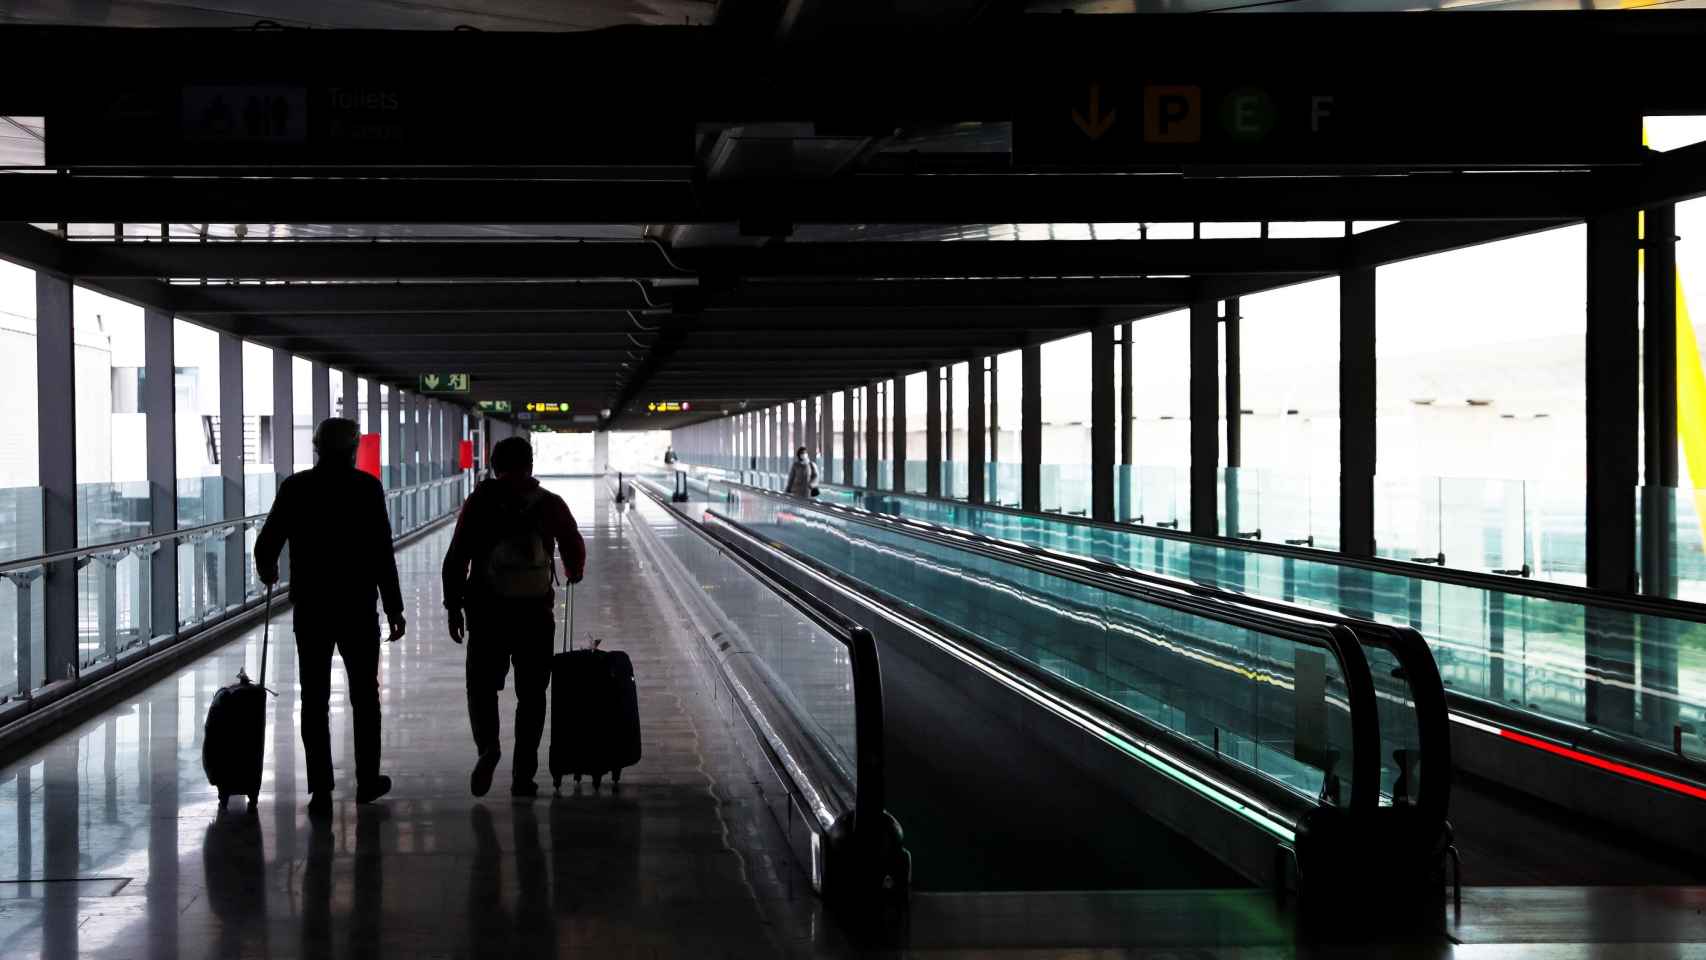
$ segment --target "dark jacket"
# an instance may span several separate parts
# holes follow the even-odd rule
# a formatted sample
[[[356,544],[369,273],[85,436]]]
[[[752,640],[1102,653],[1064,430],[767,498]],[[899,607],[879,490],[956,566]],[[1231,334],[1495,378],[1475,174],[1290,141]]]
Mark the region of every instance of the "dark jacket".
[[[403,609],[383,488],[377,478],[348,466],[322,462],[309,470],[289,476],[279,485],[273,506],[254,546],[255,567],[264,575],[275,572],[283,545],[289,543],[291,597],[298,622],[311,618],[373,617],[376,597],[382,599],[386,615],[402,615]]]
[[[447,609],[478,607],[494,600],[478,565],[490,552],[503,532],[499,523],[502,513],[496,508],[522,498],[540,486],[536,478],[484,479],[463,504],[442,570],[444,603]],[[572,513],[561,497],[547,491],[528,514],[537,520],[548,549],[555,542],[568,582],[576,583],[583,579],[586,559],[585,546]],[[539,601],[547,607],[554,603],[554,596],[548,595]]]

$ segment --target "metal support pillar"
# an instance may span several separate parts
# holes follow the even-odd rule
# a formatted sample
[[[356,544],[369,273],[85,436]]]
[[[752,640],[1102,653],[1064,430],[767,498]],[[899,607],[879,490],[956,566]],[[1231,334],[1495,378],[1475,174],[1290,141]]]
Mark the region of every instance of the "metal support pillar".
[[[1042,409],[1040,346],[1031,345],[1023,348],[1021,371],[1021,510],[1039,513],[1041,509]]]
[[[174,319],[170,313],[148,310],[144,312],[145,375],[141,407],[146,415],[147,471],[150,485],[151,533],[159,534],[175,530],[179,522],[177,513]],[[177,549],[167,542],[141,562],[150,563],[150,636],[169,636],[177,631]]]
[[[1219,533],[1218,501],[1219,461],[1219,348],[1217,304],[1213,300],[1194,303],[1190,306],[1189,357],[1190,371],[1189,397],[1190,421],[1190,529],[1196,534],[1213,536]]]
[[[804,401],[806,407],[803,445],[807,447],[808,455],[814,463],[818,461],[818,436],[819,414],[818,408],[819,398],[814,395]]]
[[[333,416],[330,397],[330,370],[324,363],[312,362],[310,370],[311,410],[312,421],[308,425],[311,431],[325,420]]]
[[[1135,325],[1128,320],[1123,326],[1120,348],[1121,380],[1119,404],[1121,421],[1120,440],[1120,463],[1123,467],[1117,492],[1116,519],[1121,522],[1132,519],[1136,512],[1133,495],[1135,482],[1134,472],[1135,458],[1134,427],[1135,419],[1133,373],[1134,368],[1132,339]]]
[[[968,394],[967,455],[967,501],[974,504],[986,503],[987,494],[985,481],[986,473],[985,445],[986,441],[986,400],[985,395],[986,363],[993,363],[993,358],[976,357],[968,365],[967,390]]]
[[[1679,479],[1677,382],[1677,343],[1675,206],[1667,204],[1644,211],[1644,322],[1642,356],[1644,372],[1644,475],[1641,538],[1641,592],[1651,596],[1673,596],[1676,588],[1674,564],[1675,500]]]
[[[223,515],[225,519],[238,519],[245,513],[244,375],[241,339],[228,334],[219,334],[220,430],[219,449],[223,495]],[[209,600],[209,610],[214,611],[241,602],[245,596],[246,540],[241,526],[226,537],[222,575]]]
[[[74,323],[71,286],[68,280],[38,271],[36,275],[36,348],[39,478],[42,502],[42,552],[52,554],[77,548]],[[44,661],[41,675],[45,683],[76,677],[80,668],[78,592],[78,565],[72,561],[48,565],[42,585]],[[30,633],[26,628],[18,637],[20,649],[28,645]]]
[[[1234,537],[1245,537],[1240,515],[1241,424],[1241,395],[1240,302],[1238,298],[1225,300],[1222,320],[1224,331],[1224,375],[1226,434],[1225,502],[1227,535]]]
[[[1375,554],[1374,529],[1374,484],[1377,459],[1376,402],[1376,276],[1373,268],[1351,270],[1340,276],[1340,347],[1339,370],[1340,415],[1340,550],[1348,556],[1371,557]]]
[[[293,364],[293,358],[287,351],[274,348],[271,352],[272,362],[272,442],[270,452],[275,480],[275,487],[295,471]]]
[[[1588,588],[1622,594],[1635,593],[1637,565],[1635,546],[1636,488],[1639,482],[1639,375],[1637,218],[1633,211],[1590,218],[1587,233],[1586,406],[1587,417],[1586,570]],[[1604,608],[1590,611],[1586,627],[1586,721],[1610,732],[1629,733],[1634,727],[1634,646],[1629,615]]]
[[[369,379],[367,383],[366,412],[365,419],[357,419],[363,432],[377,434],[383,431],[383,403],[381,395],[381,385],[377,379]]]
[[[907,400],[906,377],[903,373],[892,379],[893,398],[891,423],[892,481],[893,489],[897,492],[907,492],[906,471],[907,447]]]
[[[877,490],[879,485],[880,437],[879,433],[880,411],[877,384],[874,380],[866,386],[865,453],[865,471],[864,486],[869,490]]]
[[[1091,516],[1093,520],[1110,521],[1114,519],[1115,445],[1115,428],[1118,411],[1115,404],[1113,327],[1104,325],[1091,332]]]
[[[941,400],[943,368],[933,363],[926,372],[927,391],[926,404],[926,463],[925,494],[936,498],[942,494],[941,478],[943,458],[942,425],[943,412]]]
[[[841,472],[842,482],[849,487],[856,485],[857,481],[854,475],[854,465],[857,433],[855,410],[856,390],[850,387],[842,390],[843,407],[841,457]]]
[[[360,400],[358,396],[359,389],[357,376],[353,372],[346,370],[341,373],[342,383],[342,389],[339,409],[335,411],[335,415],[357,422],[359,432],[361,425],[359,410]]]

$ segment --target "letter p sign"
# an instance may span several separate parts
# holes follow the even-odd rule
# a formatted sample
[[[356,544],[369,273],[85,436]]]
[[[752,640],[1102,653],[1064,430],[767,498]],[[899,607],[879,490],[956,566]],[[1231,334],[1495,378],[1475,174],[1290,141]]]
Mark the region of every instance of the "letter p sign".
[[[1195,86],[1147,86],[1144,90],[1144,141],[1152,143],[1195,143],[1201,141],[1201,89]]]

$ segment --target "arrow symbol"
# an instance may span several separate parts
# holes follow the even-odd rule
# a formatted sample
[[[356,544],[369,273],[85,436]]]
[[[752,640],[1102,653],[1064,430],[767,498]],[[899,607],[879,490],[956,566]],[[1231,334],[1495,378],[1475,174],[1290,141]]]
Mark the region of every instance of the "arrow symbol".
[[[1099,83],[1092,82],[1089,87],[1088,119],[1075,108],[1072,111],[1072,119],[1081,131],[1093,141],[1101,139],[1108,131],[1116,120],[1117,110],[1112,110],[1105,114],[1101,113],[1099,100],[1100,88]]]
[[[424,379],[428,388],[437,388],[439,381],[438,375],[427,375]]]

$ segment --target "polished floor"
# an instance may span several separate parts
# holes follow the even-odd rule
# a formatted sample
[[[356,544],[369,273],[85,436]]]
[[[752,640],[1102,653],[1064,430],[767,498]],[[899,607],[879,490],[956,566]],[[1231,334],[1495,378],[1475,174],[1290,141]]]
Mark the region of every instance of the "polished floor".
[[[466,789],[472,751],[463,696],[463,649],[447,639],[437,576],[448,527],[398,555],[411,622],[407,637],[381,651],[385,770],[396,780],[389,798],[362,808],[340,789],[334,816],[324,825],[307,818],[303,754],[297,737],[298,689],[288,613],[275,616],[267,768],[258,810],[248,814],[240,798],[222,816],[199,763],[203,720],[211,695],[243,666],[258,673],[261,637],[256,629],[0,772],[0,957],[173,957],[772,956],[811,950],[821,927],[816,904],[751,787],[751,779],[688,656],[673,608],[663,606],[608,499],[589,481],[559,482],[589,541],[589,572],[577,595],[576,633],[592,632],[635,659],[646,757],[614,788],[548,790],[535,802],[511,803],[507,755],[489,797],[476,801]],[[335,762],[344,785],[354,780],[341,670],[335,670],[332,721]],[[501,706],[507,744],[514,700],[506,690]]]

